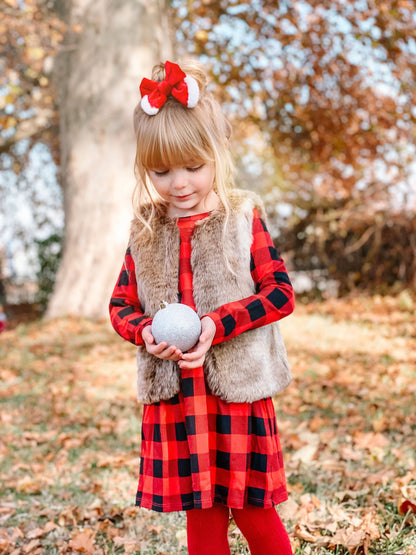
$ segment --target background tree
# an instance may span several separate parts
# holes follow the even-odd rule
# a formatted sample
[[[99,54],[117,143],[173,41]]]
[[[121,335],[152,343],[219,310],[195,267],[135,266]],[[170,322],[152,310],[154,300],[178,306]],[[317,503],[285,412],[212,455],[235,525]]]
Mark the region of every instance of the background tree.
[[[56,285],[47,312],[50,317],[71,313],[95,318],[106,315],[109,298],[126,247],[131,216],[131,195],[134,182],[133,169],[135,146],[132,124],[133,109],[138,98],[138,87],[141,75],[148,74],[155,62],[170,56],[169,31],[166,6],[162,0],[131,0],[121,3],[117,1],[74,0],[57,4],[58,12],[67,24],[69,29],[56,65],[56,82],[59,89],[60,139],[61,150],[60,179],[64,190],[65,230],[63,257],[57,276]]]
[[[13,220],[14,236],[20,235],[31,254],[38,247],[38,267],[42,266],[40,247],[62,232],[55,191],[45,177],[46,171],[56,171],[56,179],[62,187],[64,197],[65,227],[62,261],[48,312],[49,316],[71,313],[94,317],[106,316],[108,300],[126,245],[131,214],[131,194],[133,185],[134,139],[132,127],[132,113],[138,94],[138,87],[141,76],[149,72],[155,62],[171,56],[172,42],[170,36],[169,7],[165,0],[119,2],[108,0],[97,3],[85,0],[62,1],[42,0],[6,0],[1,3],[0,38],[3,49],[0,103],[0,155],[2,174],[0,182],[0,199],[7,212],[0,219],[0,228],[8,229]],[[24,205],[28,205],[33,221],[29,231],[22,222],[17,222],[13,200],[21,192]],[[43,175],[41,189],[34,187],[34,159]],[[42,235],[37,233],[45,224],[48,229]]]
[[[12,168],[18,174],[27,161],[30,150],[35,144],[42,142],[49,145],[57,163],[59,160],[59,149],[56,141],[58,121],[54,90],[50,78],[57,49],[65,31],[65,25],[50,8],[51,2],[44,0],[25,0],[24,7],[16,0],[2,0],[0,4],[0,42],[2,50],[1,65],[1,84],[2,88],[0,126],[0,154],[6,153],[13,158]],[[24,155],[14,147],[22,140],[30,141]]]
[[[7,285],[15,285],[27,279],[34,280],[37,254],[36,240],[42,241],[53,234],[60,235],[62,227],[62,198],[56,182],[56,167],[59,163],[58,116],[51,76],[55,54],[65,31],[65,26],[50,8],[51,2],[43,0],[20,2],[16,0],[0,1],[0,40],[2,55],[0,59],[0,193],[0,230],[2,257],[2,275]],[[19,256],[26,261],[16,271],[15,262]]]

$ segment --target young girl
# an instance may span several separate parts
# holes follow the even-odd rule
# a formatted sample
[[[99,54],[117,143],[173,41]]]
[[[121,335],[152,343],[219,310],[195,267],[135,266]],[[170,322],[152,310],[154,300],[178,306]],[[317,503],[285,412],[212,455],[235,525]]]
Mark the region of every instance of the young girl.
[[[181,66],[168,62],[153,69],[153,80],[143,79],[140,86],[142,98],[134,112],[134,124],[137,137],[135,211],[126,257],[109,307],[113,326],[122,337],[138,346],[138,399],[144,403],[143,414],[140,473],[136,505],[157,511],[186,511],[189,555],[230,554],[227,536],[230,512],[246,539],[253,555],[292,554],[290,542],[274,506],[288,498],[272,396],[286,387],[291,380],[284,348],[277,321],[291,313],[294,306],[294,294],[284,265],[265,226],[264,207],[256,194],[232,188],[232,164],[228,146],[230,127],[218,104],[206,87],[206,76],[199,63],[186,61]],[[184,354],[174,345],[156,344],[151,331],[152,318],[160,306],[161,301],[186,303],[200,315],[202,331],[197,345]]]

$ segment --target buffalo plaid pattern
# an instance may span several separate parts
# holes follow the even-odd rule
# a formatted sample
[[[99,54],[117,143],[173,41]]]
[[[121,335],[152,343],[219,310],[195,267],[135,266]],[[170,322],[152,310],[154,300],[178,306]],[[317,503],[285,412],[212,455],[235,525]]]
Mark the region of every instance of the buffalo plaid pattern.
[[[264,223],[259,216],[258,212],[254,209],[253,230],[253,240],[251,248],[251,274],[256,285],[257,292],[249,297],[232,303],[228,303],[208,314],[217,325],[213,345],[229,340],[243,332],[281,319],[290,314],[294,307],[294,293],[285,266],[276,249]],[[125,339],[136,345],[143,345],[141,333],[144,327],[152,322],[144,314],[138,298],[134,262],[129,248],[125,256],[124,263],[110,301],[110,316],[114,329]],[[190,263],[187,271],[183,270],[183,261],[190,258],[191,246],[189,240],[183,244],[181,237],[180,267],[179,271],[184,291],[191,291],[192,285]],[[192,233],[192,217],[178,219],[184,237]],[[178,297],[181,302],[181,292]],[[208,215],[203,213],[199,217]]]
[[[163,512],[212,507],[213,502],[222,503],[233,508],[241,508],[248,503],[267,509],[287,499],[283,461],[273,403],[270,398],[248,403],[228,403],[211,394],[204,378],[203,367],[181,371],[182,385],[181,391],[171,399],[144,406],[143,414],[140,473],[136,505]],[[282,318],[293,310],[293,292],[284,264],[274,247],[270,236],[256,210],[253,221],[253,241],[251,249],[251,272],[258,292],[246,299],[225,305],[210,314],[216,324],[217,330],[214,342],[226,341],[248,329],[260,326]],[[152,321],[143,315],[137,295],[133,260],[128,250],[123,267],[111,301],[110,310],[113,326],[122,337],[136,344],[143,344],[140,331]],[[192,296],[191,239],[195,223],[207,213],[178,219],[181,242],[179,266],[179,301],[195,308]]]

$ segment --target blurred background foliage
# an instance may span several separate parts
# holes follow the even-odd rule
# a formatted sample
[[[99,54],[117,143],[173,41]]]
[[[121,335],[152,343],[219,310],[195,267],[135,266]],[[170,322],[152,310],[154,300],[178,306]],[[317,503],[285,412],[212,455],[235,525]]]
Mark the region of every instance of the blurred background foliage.
[[[170,4],[171,24],[176,31],[175,50],[178,58],[193,55],[202,60],[210,70],[215,91],[234,126],[234,147],[239,172],[238,185],[260,191],[267,205],[272,232],[298,284],[298,293],[308,297],[346,294],[358,288],[370,292],[396,292],[416,286],[416,173],[415,154],[416,132],[416,6],[413,0],[395,0],[368,2],[364,0],[298,1],[173,0]],[[2,209],[0,224],[1,277],[12,298],[19,298],[15,285],[37,280],[43,305],[46,301],[60,254],[59,242],[64,226],[62,199],[59,189],[59,117],[56,88],[51,78],[55,55],[64,47],[62,40],[67,29],[55,14],[55,2],[44,0],[2,0],[0,14],[0,42],[2,49],[0,87],[0,198]],[[20,249],[31,262],[26,273],[15,269],[15,259]],[[48,283],[44,287],[41,276],[48,251]],[[51,243],[55,248],[44,250]]]
[[[375,2],[334,0],[330,2],[308,1],[279,2],[259,0],[253,2],[200,0],[185,3],[177,0],[178,44],[182,53],[192,51],[210,64],[217,88],[238,130],[238,138],[249,152],[258,129],[267,149],[256,154],[260,163],[273,161],[268,179],[256,180],[266,198],[271,217],[276,224],[275,233],[284,237],[278,240],[289,256],[295,270],[310,272],[320,280],[334,280],[339,294],[357,288],[382,292],[416,284],[416,187],[415,183],[416,59],[416,22],[414,2],[408,0]]]

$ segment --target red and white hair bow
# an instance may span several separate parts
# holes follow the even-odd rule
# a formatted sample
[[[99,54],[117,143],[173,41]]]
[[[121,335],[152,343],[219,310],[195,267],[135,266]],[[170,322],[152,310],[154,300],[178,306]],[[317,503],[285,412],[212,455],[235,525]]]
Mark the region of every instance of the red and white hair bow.
[[[155,115],[165,103],[169,94],[177,100],[188,108],[192,108],[197,105],[199,98],[199,88],[196,80],[192,77],[185,74],[177,64],[167,61],[165,63],[165,80],[158,82],[143,78],[140,85],[141,101],[141,106],[145,113],[149,115]]]

